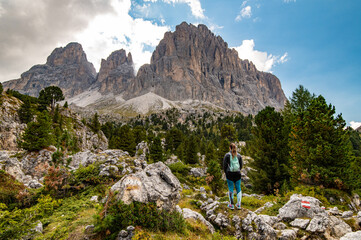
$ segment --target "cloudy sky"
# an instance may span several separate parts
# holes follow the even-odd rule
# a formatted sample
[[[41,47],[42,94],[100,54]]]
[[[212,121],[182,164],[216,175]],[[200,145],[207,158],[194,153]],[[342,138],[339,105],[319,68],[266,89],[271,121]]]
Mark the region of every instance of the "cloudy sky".
[[[0,81],[18,78],[33,65],[45,63],[47,57],[54,48],[64,46],[69,42],[76,41],[82,44],[88,58],[98,71],[101,58],[107,58],[111,52],[122,48],[132,53],[136,69],[145,63],[149,63],[152,52],[166,31],[174,31],[175,27],[183,21],[196,25],[200,23],[205,24],[217,35],[221,36],[229,45],[238,51],[240,58],[252,60],[259,70],[271,72],[279,78],[287,98],[302,83],[310,92],[323,95],[329,103],[335,106],[337,113],[341,113],[349,125],[352,121],[361,123],[361,112],[359,106],[361,102],[361,1],[357,0],[240,0],[113,0],[0,0]]]

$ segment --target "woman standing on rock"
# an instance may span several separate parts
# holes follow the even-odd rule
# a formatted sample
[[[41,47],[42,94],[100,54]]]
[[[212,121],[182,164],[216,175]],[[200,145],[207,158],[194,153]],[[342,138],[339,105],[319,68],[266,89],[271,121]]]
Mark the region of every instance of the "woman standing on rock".
[[[225,173],[228,187],[229,191],[229,200],[230,202],[228,206],[230,209],[234,209],[233,194],[234,186],[235,186],[237,194],[237,202],[236,207],[237,209],[241,209],[241,200],[242,196],[241,187],[241,171],[243,164],[241,155],[237,153],[237,148],[235,144],[231,142],[230,147],[230,152],[226,153],[223,160],[223,169]]]

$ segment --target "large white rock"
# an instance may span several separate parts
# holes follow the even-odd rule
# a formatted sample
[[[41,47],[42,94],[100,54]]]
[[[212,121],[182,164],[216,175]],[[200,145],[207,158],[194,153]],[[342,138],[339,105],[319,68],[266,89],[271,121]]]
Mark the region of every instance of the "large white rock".
[[[310,222],[306,230],[307,231],[314,233],[324,233],[328,227],[330,223],[328,216],[322,215],[316,215]]]
[[[346,211],[342,213],[342,218],[349,218],[353,216],[353,212],[351,211]]]
[[[270,240],[276,240],[277,238],[277,234],[275,230],[263,220],[263,219],[253,212],[250,211],[246,217],[242,221],[242,228],[249,233],[248,238],[252,239],[251,233],[255,233],[255,237],[257,236],[256,240],[257,239]]]
[[[303,229],[307,229],[306,228],[310,221],[310,219],[302,219],[298,218],[293,221],[291,222],[290,223],[291,226]]]
[[[155,202],[158,208],[169,209],[174,209],[180,198],[181,185],[178,179],[174,176],[169,168],[163,162],[157,162],[149,165],[142,171],[124,176],[123,178],[111,187],[111,192],[118,192],[115,197],[119,200],[122,200],[124,203],[129,204],[134,201],[143,202],[141,203]]]
[[[297,234],[295,230],[291,229],[286,229],[281,231],[281,236],[277,239],[280,240],[295,240],[297,238]]]
[[[356,231],[358,232],[354,232],[348,233],[344,236],[339,239],[341,240],[360,240],[361,238],[361,231]]]
[[[259,215],[260,218],[266,223],[271,226],[272,226],[276,223],[280,221],[279,220],[276,216],[263,215]]]
[[[291,221],[297,218],[301,218],[305,217],[308,218],[312,218],[316,215],[320,215],[327,216],[327,214],[325,210],[321,208],[321,202],[317,199],[313,197],[295,194],[293,195],[292,195],[290,199],[283,207],[279,209],[279,213],[278,216],[282,221]],[[310,208],[306,208],[301,205],[301,201],[306,201],[310,203]]]
[[[352,232],[352,228],[340,218],[334,216],[330,216],[329,218],[330,222],[329,223],[329,227],[327,230],[327,231],[331,237],[337,238],[337,239],[343,236],[348,233]]]
[[[187,208],[180,209],[182,214],[185,219],[191,219],[198,220],[207,226],[211,233],[213,234],[215,231],[215,230],[212,224],[209,222],[199,213]]]

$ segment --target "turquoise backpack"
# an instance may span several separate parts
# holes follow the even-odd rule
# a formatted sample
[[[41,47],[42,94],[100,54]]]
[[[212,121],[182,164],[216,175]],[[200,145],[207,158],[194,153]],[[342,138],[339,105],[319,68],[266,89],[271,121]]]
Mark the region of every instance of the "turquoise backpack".
[[[232,154],[230,154],[230,170],[231,172],[235,172],[240,171],[240,166],[237,155],[234,157],[233,158]]]

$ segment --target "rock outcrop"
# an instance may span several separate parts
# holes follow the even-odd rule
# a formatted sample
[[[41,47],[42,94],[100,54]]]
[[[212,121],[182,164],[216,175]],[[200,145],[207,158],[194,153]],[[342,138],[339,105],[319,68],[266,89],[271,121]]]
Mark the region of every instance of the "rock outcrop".
[[[135,76],[134,73],[134,68],[131,53],[128,53],[127,57],[125,50],[121,49],[122,50],[114,51],[106,60],[102,59],[100,69],[96,79],[96,86],[99,87],[99,91],[103,94],[113,93],[114,94],[119,94],[127,88],[131,80],[133,80]]]
[[[280,82],[273,74],[258,71],[253,63],[246,60],[240,60],[235,49],[229,49],[227,43],[220,37],[213,34],[206,26],[201,24],[197,27],[193,25],[184,22],[177,26],[175,32],[167,32],[153,53],[150,64],[143,65],[138,72],[137,77],[128,91],[124,94],[125,98],[130,98],[152,92],[167,99],[180,101],[184,100],[193,99],[210,102],[228,109],[238,110],[244,113],[249,113],[254,114],[268,105],[279,109],[283,107],[286,99],[281,87]]]
[[[155,202],[158,208],[173,210],[180,199],[181,184],[178,179],[174,176],[169,168],[163,162],[157,162],[149,165],[142,171],[127,175],[111,187],[111,192],[118,192],[116,198],[123,201],[124,203],[128,204],[134,201],[145,203],[151,202]]]
[[[92,64],[87,61],[86,55],[79,43],[70,43],[65,47],[56,48],[47,59],[46,64],[36,65],[26,72],[22,74],[20,79],[8,81],[3,83],[4,89],[13,89],[32,96],[38,96],[41,89],[53,85],[61,88],[65,97],[70,97],[79,94],[90,87],[95,82],[96,72]]]
[[[17,140],[21,135],[24,131],[27,125],[21,123],[17,112],[19,109],[22,103],[21,101],[14,97],[10,97],[4,94],[1,98],[3,103],[0,107],[0,150],[18,150]]]
[[[279,209],[279,214],[278,216],[281,220],[286,221],[292,221],[297,218],[307,217],[308,218],[312,218],[319,214],[320,215],[327,216],[327,214],[325,210],[321,207],[321,202],[317,199],[312,197],[299,195],[297,194],[293,194],[290,199],[283,207]],[[308,202],[309,204],[309,208],[303,207],[301,203],[303,202],[301,201]]]
[[[186,219],[192,219],[197,221],[197,220],[206,225],[209,230],[212,234],[215,232],[214,226],[209,222],[199,213],[187,208],[185,208],[181,209],[177,204],[177,211],[182,214],[183,218]]]

